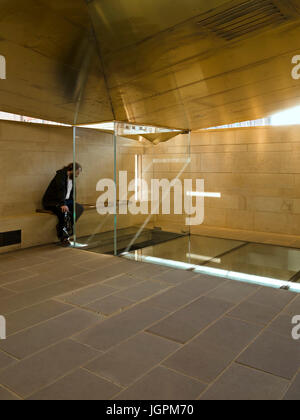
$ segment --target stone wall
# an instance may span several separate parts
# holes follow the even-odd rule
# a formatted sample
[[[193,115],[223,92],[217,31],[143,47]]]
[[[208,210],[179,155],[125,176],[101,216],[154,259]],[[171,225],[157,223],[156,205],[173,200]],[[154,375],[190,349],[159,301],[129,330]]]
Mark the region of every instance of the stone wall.
[[[203,131],[191,134],[191,162],[182,173],[181,178],[204,178],[206,192],[221,192],[222,198],[205,198],[205,219],[203,225],[192,228],[192,233],[246,240],[296,246],[300,246],[300,126],[289,126]],[[55,241],[55,217],[46,215],[39,215],[34,212],[41,204],[42,196],[55,171],[73,160],[73,144],[71,128],[0,121],[0,232],[21,229],[23,234],[22,247],[32,246]],[[174,179],[184,166],[189,155],[188,136],[182,135],[156,147],[121,138],[117,141],[117,160],[118,170],[128,170],[130,181],[135,175],[135,155],[143,155],[142,168],[144,177],[148,182],[152,177]],[[94,130],[78,129],[76,155],[84,170],[78,184],[78,202],[95,203],[99,194],[96,190],[98,180],[105,177],[113,178],[114,159],[112,135]],[[80,236],[92,234],[113,229],[113,216],[102,217],[93,211],[85,213],[78,226]],[[170,231],[186,231],[185,216],[171,216],[153,217],[154,225]],[[141,225],[147,216],[118,216],[118,228]]]
[[[285,127],[266,127],[203,131],[191,135],[191,163],[184,173],[184,177],[205,179],[205,192],[221,192],[222,198],[205,198],[205,220],[203,225],[192,229],[194,233],[212,234],[262,242],[267,241],[272,242],[270,234],[275,238],[273,242],[283,243],[283,236],[293,236],[291,242],[300,240],[294,236],[300,236],[300,126],[289,126]],[[168,142],[155,147],[155,154],[157,158],[165,159],[188,156],[187,151],[186,136],[180,136]],[[176,176],[183,164],[171,163],[157,166],[155,172],[156,177],[172,179]],[[156,223],[164,228],[175,229],[184,228],[184,218],[176,216],[160,216]],[[150,148],[148,153],[153,153]]]
[[[41,199],[50,181],[58,169],[73,161],[73,137],[72,128],[66,127],[43,125],[4,121],[0,121],[0,232],[22,229],[22,247],[26,247],[48,243],[56,241],[55,228],[56,218],[50,215],[36,214],[36,209],[41,207]],[[102,178],[113,178],[114,159],[112,134],[93,130],[79,128],[77,132],[77,138],[76,159],[83,165],[83,173],[78,182],[78,202],[95,204],[99,194],[96,190],[96,184]],[[135,141],[118,138],[118,167],[129,172],[134,178],[135,164],[135,154],[143,154],[143,146]],[[113,226],[113,216],[107,217],[99,216],[96,211],[89,211],[84,214],[78,226],[78,233],[84,235],[91,235],[99,232],[111,230]],[[139,223],[139,217],[121,217],[119,221],[119,229]],[[0,248],[0,253],[20,247]]]

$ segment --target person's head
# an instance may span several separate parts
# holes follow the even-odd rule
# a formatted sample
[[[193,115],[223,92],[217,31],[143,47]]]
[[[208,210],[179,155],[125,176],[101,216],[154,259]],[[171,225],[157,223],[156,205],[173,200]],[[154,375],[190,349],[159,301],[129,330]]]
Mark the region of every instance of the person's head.
[[[74,163],[71,163],[67,166],[65,168],[67,171],[68,175],[70,178],[73,177],[74,171],[74,167],[75,169],[75,177],[78,178],[82,171],[82,166],[78,163],[76,161],[75,165]]]

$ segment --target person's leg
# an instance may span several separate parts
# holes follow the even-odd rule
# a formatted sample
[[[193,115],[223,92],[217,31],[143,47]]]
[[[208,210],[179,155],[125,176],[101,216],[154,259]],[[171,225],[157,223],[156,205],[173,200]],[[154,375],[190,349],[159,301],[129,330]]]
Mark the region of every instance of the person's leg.
[[[48,210],[53,212],[58,218],[57,233],[58,239],[62,240],[65,236],[63,230],[65,221],[64,216],[64,214],[59,207],[54,207],[45,207],[45,210]]]
[[[71,213],[72,221],[74,217],[74,204],[73,200],[66,200],[66,204],[69,209],[70,215]]]
[[[81,205],[77,203],[76,204],[76,220],[77,222],[82,215],[84,211],[84,207]],[[69,208],[69,210],[72,216],[73,222],[74,225],[74,204],[73,200],[67,200],[67,202],[66,203]]]

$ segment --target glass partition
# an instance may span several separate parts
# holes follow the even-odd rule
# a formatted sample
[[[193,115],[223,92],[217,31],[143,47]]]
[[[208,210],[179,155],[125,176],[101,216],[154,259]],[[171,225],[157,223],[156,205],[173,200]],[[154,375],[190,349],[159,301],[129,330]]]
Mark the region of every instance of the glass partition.
[[[86,249],[101,253],[114,252],[114,224],[115,218],[113,212],[113,204],[107,198],[100,202],[99,197],[106,191],[101,191],[101,180],[114,180],[114,163],[115,159],[114,144],[114,132],[102,131],[95,129],[76,127],[74,130],[74,163],[79,163],[82,167],[82,172],[79,177],[75,180],[76,187],[74,199],[78,204],[75,210],[75,219],[78,219],[74,229],[74,246],[80,248]],[[82,209],[85,210],[81,216]]]
[[[271,245],[250,243],[242,238],[230,238],[206,234],[210,232],[207,226],[210,221],[212,200],[220,199],[224,195],[216,192],[216,187],[209,180],[209,174],[202,173],[203,161],[196,152],[191,155],[191,134],[142,126],[135,126],[123,123],[114,123],[114,131],[105,131],[92,128],[74,127],[74,164],[79,163],[83,169],[81,175],[75,179],[74,201],[80,204],[75,210],[74,218],[79,218],[74,227],[74,247],[98,253],[115,255],[129,259],[165,265],[210,275],[276,287],[287,287],[295,291],[300,277],[300,266],[298,262],[299,250]]]
[[[166,140],[178,135],[177,131],[152,127],[136,126],[118,123],[116,127],[117,137],[117,171],[119,190],[119,210],[117,220],[117,246],[119,255],[136,259],[143,254],[141,250],[147,247],[167,242],[173,239],[189,234],[189,228],[185,223],[183,212],[183,195],[181,187],[181,183],[188,170],[190,164],[189,151],[189,135],[183,136],[182,140],[182,147],[176,153],[168,152]]]
[[[74,164],[79,163],[83,170],[79,177],[74,180],[76,186],[74,199],[78,204],[74,217],[78,220],[74,228],[74,246],[97,252],[124,256],[133,252],[136,258],[136,251],[146,247],[167,242],[176,238],[189,235],[189,211],[186,213],[190,199],[184,199],[185,180],[190,170],[190,136],[177,131],[152,127],[136,126],[120,123],[114,123],[114,132],[80,127],[74,127]],[[178,135],[174,151],[173,142],[169,148],[167,140]],[[85,212],[81,215],[81,205]],[[189,188],[193,188],[192,183]]]

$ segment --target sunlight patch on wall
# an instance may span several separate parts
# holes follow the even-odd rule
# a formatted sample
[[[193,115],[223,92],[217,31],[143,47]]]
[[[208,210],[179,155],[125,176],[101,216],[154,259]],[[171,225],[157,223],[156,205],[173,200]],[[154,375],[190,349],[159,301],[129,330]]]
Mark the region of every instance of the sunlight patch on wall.
[[[206,130],[216,130],[236,128],[258,127],[269,126],[279,126],[296,125],[300,125],[300,106],[299,106],[274,114],[269,117],[262,119],[241,122],[220,126],[207,128]]]
[[[276,114],[271,117],[271,125],[274,126],[291,125],[295,125],[300,124],[300,106],[293,108]]]
[[[70,125],[55,122],[44,120],[29,117],[20,115],[3,112],[0,111],[0,120],[9,121],[13,121],[31,123],[53,125],[70,127]]]

